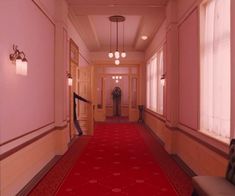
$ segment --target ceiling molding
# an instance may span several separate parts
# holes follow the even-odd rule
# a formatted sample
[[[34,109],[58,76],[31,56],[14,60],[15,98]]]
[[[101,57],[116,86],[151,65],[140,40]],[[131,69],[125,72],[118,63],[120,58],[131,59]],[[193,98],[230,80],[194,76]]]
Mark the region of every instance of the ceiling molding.
[[[132,46],[135,50],[136,49],[138,48],[136,46],[139,39],[141,35],[140,34],[141,30],[143,27],[144,16],[142,16],[140,20],[140,24],[137,31],[134,41],[134,45]]]
[[[88,15],[88,19],[90,23],[90,25],[92,29],[94,36],[94,37],[96,41],[97,46],[100,50],[101,46],[101,45],[97,35],[97,32],[94,26],[94,24],[91,17],[89,16]]]
[[[69,4],[69,13],[71,20],[87,47],[90,52],[99,52],[103,51],[108,52],[110,43],[109,38],[109,24],[106,19],[112,15],[122,15],[126,17],[125,26],[125,51],[129,52],[134,51],[138,51],[142,52],[146,50],[147,47],[153,38],[160,27],[166,16],[166,5],[169,0],[111,0],[113,1],[107,0],[85,0],[66,0]],[[144,34],[148,36],[148,40],[144,41],[140,38]],[[122,40],[122,36],[120,33],[120,40],[119,45],[122,45],[121,38]]]

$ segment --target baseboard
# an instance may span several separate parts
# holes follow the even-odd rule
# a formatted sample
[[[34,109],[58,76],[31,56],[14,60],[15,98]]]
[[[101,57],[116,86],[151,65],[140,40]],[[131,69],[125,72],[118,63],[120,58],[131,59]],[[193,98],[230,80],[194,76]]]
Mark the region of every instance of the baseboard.
[[[189,167],[188,166],[178,155],[171,155],[171,156],[176,162],[182,170],[184,170],[185,173],[191,177],[196,176],[196,173]]]
[[[56,155],[41,171],[30,180],[30,182],[25,185],[25,187],[20,190],[16,195],[17,196],[27,196],[31,191],[38,183],[48,172],[59,160],[62,156],[63,155]]]
[[[164,141],[162,140],[161,139],[147,124],[143,123],[143,126],[150,132],[148,132],[156,141],[157,139],[157,141],[160,145],[164,147],[165,145]]]
[[[78,138],[80,136],[76,135],[69,141],[68,146],[68,148],[70,148]]]
[[[191,177],[196,176],[196,173],[181,159],[177,154],[174,154],[170,155],[176,162],[179,167],[189,176]],[[147,129],[149,134],[154,138],[154,140],[164,147],[165,143],[160,139],[152,129],[145,124],[143,124],[146,129]]]

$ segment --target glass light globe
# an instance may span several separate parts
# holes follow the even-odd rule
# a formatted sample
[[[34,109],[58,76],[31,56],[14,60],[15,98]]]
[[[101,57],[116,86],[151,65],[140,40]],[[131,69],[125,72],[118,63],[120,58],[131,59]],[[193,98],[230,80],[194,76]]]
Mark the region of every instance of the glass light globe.
[[[118,83],[120,81],[117,80],[114,82]]]
[[[116,76],[116,79],[118,79],[118,76]]]
[[[112,76],[112,79],[115,79],[115,76]]]
[[[122,76],[119,76],[119,79],[122,79]]]
[[[119,59],[120,58],[120,54],[119,51],[115,51],[114,55],[116,59]]]
[[[113,58],[113,53],[111,52],[108,53],[109,58]]]
[[[117,58],[115,61],[115,65],[119,65],[120,63],[120,62]]]
[[[125,58],[126,56],[126,52],[122,52],[121,55],[122,58]]]

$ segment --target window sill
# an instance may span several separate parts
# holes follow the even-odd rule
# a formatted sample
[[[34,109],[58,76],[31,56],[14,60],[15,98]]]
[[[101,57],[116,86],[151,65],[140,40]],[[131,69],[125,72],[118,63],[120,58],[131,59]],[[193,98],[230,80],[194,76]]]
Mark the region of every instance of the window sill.
[[[229,143],[218,139],[212,136],[212,135],[205,131],[195,130],[186,126],[182,124],[179,124],[178,127],[178,131],[179,131],[186,135],[190,137],[194,140],[200,143],[220,155],[227,159],[229,157],[227,157],[229,149]]]
[[[217,140],[225,144],[229,145],[230,141],[231,140],[227,138],[223,138],[212,133],[204,130],[197,130],[200,132],[205,135],[215,139],[216,140]]]
[[[160,120],[165,122],[166,120],[164,115],[157,113],[147,108],[143,110],[145,111],[143,112],[145,112],[159,119]]]

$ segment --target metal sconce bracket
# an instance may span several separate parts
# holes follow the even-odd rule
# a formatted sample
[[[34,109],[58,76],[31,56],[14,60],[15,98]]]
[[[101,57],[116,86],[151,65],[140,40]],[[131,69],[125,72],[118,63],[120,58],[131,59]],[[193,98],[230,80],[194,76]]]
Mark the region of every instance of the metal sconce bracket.
[[[13,45],[13,51],[15,52],[9,55],[10,60],[14,62],[15,61],[18,59],[21,59],[23,63],[24,62],[27,62],[27,60],[25,56],[25,53],[23,51],[19,51],[18,48],[18,46],[17,45]]]

